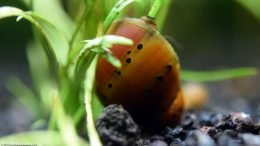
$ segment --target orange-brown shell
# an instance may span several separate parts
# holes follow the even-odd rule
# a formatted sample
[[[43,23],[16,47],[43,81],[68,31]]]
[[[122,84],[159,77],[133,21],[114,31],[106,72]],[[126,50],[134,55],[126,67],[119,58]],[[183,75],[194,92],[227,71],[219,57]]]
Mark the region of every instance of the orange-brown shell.
[[[134,41],[134,46],[115,45],[110,49],[114,54],[122,62],[122,68],[117,69],[101,57],[98,63],[96,77],[96,84],[97,92],[102,102],[106,105],[115,103],[120,104],[129,111],[137,122],[152,126],[157,125],[164,125],[173,126],[177,124],[180,120],[183,108],[183,98],[179,81],[179,64],[178,59],[172,47],[160,34],[155,28],[155,25],[146,19],[125,18],[114,23],[109,29],[108,34],[112,34],[126,37]]]

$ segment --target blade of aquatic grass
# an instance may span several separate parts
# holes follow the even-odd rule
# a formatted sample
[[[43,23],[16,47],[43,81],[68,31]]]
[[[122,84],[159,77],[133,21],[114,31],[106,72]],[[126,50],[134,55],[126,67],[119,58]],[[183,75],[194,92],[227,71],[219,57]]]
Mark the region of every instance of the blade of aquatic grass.
[[[81,77],[85,75],[84,74],[86,70],[89,66],[91,62],[94,58],[96,53],[100,54],[102,58],[103,57],[109,59],[108,61],[113,65],[114,65],[119,68],[120,66],[121,68],[121,64],[119,60],[113,56],[112,52],[108,49],[106,48],[111,48],[114,44],[131,45],[133,44],[132,40],[119,36],[111,35],[104,35],[106,36],[96,38],[92,40],[86,40],[86,45],[82,48],[78,54],[76,66],[75,71],[76,71],[75,75],[79,78],[84,79]],[[86,55],[89,55],[87,58]]]
[[[39,118],[35,119],[35,120],[31,125],[30,130],[34,131],[35,130],[42,129],[44,126],[45,128],[48,123],[48,118],[47,120],[44,116],[43,118]]]
[[[101,113],[102,113],[104,106],[99,99],[96,93],[94,91],[92,94],[93,97],[91,102],[92,108],[93,117],[94,121],[98,118]]]
[[[76,124],[78,121],[82,119],[82,117],[78,117],[77,113],[81,107],[80,101],[78,100],[83,98],[77,98],[80,97],[80,94],[82,91],[83,82],[85,78],[86,71],[90,65],[94,58],[96,54],[94,52],[88,51],[84,53],[79,61],[75,62],[71,70],[71,79],[67,81],[67,82],[63,84],[63,87],[61,91],[61,95],[63,99],[64,108],[65,106],[66,108],[66,112],[67,112],[72,115],[74,123]],[[50,127],[52,127],[54,126],[52,121],[50,121]]]
[[[105,1],[103,0],[102,4],[103,3],[104,3],[104,7],[106,15],[107,15],[118,1],[119,0],[113,0]]]
[[[92,146],[102,146],[102,144],[100,140],[99,136],[96,130],[94,122],[92,113],[92,109],[91,104],[93,96],[93,87],[94,83],[95,73],[97,62],[97,57],[95,57],[95,58],[91,64],[91,65],[88,70],[86,74],[87,79],[85,81],[84,99],[86,114],[86,118],[87,124],[86,126],[88,131],[90,144]]]
[[[46,34],[51,44],[52,45],[58,61],[61,66],[65,66],[67,64],[69,49],[69,40],[68,36],[64,33],[64,31],[56,25],[53,24],[48,20],[42,17],[37,14],[33,13],[31,13],[31,15],[42,27],[46,32]]]
[[[136,0],[119,0],[115,5],[107,16],[104,22],[104,32],[106,32],[111,24],[122,10],[128,6],[130,4]]]
[[[163,0],[155,0],[154,3],[147,16],[152,19],[155,19],[156,17],[156,16],[161,8]]]
[[[55,117],[58,129],[60,130],[61,135],[67,146],[79,146],[80,144],[80,143],[75,127],[73,122],[71,118],[67,115],[66,114],[62,103],[60,97],[58,97],[58,93],[57,91],[53,91],[53,95],[52,97],[53,103],[52,107],[53,109],[53,113],[51,114],[55,115]]]
[[[19,9],[12,7],[1,7],[0,10],[0,19],[3,18],[14,16],[18,16],[17,20],[21,20],[23,18],[27,20],[33,24],[38,33],[37,33],[39,37],[38,39],[42,42],[43,47],[37,48],[41,45],[36,46],[32,46],[31,50],[28,51],[29,63],[30,63],[31,71],[32,75],[34,79],[34,84],[36,87],[37,92],[39,96],[40,97],[45,97],[43,98],[42,98],[43,104],[47,108],[50,104],[50,100],[48,94],[47,96],[49,90],[54,88],[55,90],[55,86],[53,83],[53,79],[57,77],[58,75],[58,71],[59,65],[53,48],[50,42],[47,34],[43,27],[40,24],[40,23],[31,16],[31,13],[25,12]],[[36,56],[35,51],[40,51],[40,53],[37,55]],[[38,64],[36,63],[40,63],[40,65]]]
[[[259,10],[260,6],[260,1],[258,0],[237,0],[237,2],[241,4],[243,6],[250,12],[260,21],[260,8]]]
[[[80,55],[78,60],[77,61],[75,69],[74,79],[80,81],[84,80],[86,70],[88,69],[91,63],[95,57],[96,55],[97,54],[88,50],[84,52]]]
[[[61,93],[63,100],[64,106],[67,107],[66,110],[68,113],[72,114],[73,120],[75,124],[79,122],[82,118],[83,113],[82,112],[81,107],[82,109],[80,102],[83,102],[81,101],[75,100],[75,97],[79,97],[82,92],[82,88],[84,87],[84,81],[86,77],[86,72],[90,66],[91,63],[97,54],[100,54],[102,56],[106,56],[107,59],[109,56],[113,56],[113,57],[108,58],[110,62],[118,67],[120,67],[121,63],[113,55],[112,53],[105,53],[109,50],[105,48],[110,48],[114,44],[123,44],[128,45],[132,44],[132,41],[128,39],[122,37],[116,36],[105,36],[97,38],[96,38],[92,40],[83,41],[86,43],[81,48],[77,54],[75,52],[74,62],[73,66],[71,68],[72,73],[71,78],[72,76],[71,81],[63,85],[64,88],[62,88]],[[49,125],[52,127],[54,126],[54,121],[51,120]]]
[[[198,71],[182,70],[181,73],[181,80],[188,81],[209,82],[212,81],[218,81],[230,79],[243,77],[256,75],[258,72],[259,71],[255,68],[235,68],[233,69],[228,69],[212,71]]]
[[[55,73],[55,70],[59,67],[58,62],[56,56],[56,55],[52,46],[47,36],[46,32],[42,27],[35,19],[31,17],[30,13],[25,12],[20,9],[14,7],[4,6],[5,7],[0,7],[0,19],[6,18],[7,17],[18,16],[17,19],[17,21],[21,20],[23,18],[27,20],[33,24],[33,25],[40,33],[42,37],[41,37],[44,43],[45,41],[45,48],[44,48],[47,55],[48,56],[51,68],[52,71],[53,69]]]
[[[74,124],[76,125],[80,124],[79,123],[82,119],[82,118],[85,114],[85,110],[84,106],[82,106],[80,105],[76,111],[75,114],[72,115],[72,119]]]
[[[129,12],[125,13],[128,15],[126,16],[135,17],[139,17],[147,15],[148,11],[151,6],[152,2],[151,0],[136,0],[137,3],[135,3],[129,6]]]
[[[73,57],[73,64],[71,64],[70,68],[68,68],[69,75],[69,79],[63,84],[63,87],[61,91],[61,94],[63,98],[63,103],[66,108],[66,111],[72,115],[73,121],[76,124],[76,126],[83,117],[84,113],[84,105],[79,103],[82,103],[82,98],[78,98],[76,97],[80,97],[82,92],[84,79],[85,77],[86,71],[89,67],[91,63],[96,55],[94,52],[88,50],[81,54],[82,55],[78,58],[80,59],[74,59],[77,57]],[[85,46],[83,45],[82,45],[81,49]],[[77,56],[76,53],[75,56]]]
[[[70,51],[74,46],[75,40],[78,35],[79,35],[79,31],[82,26],[82,25],[84,22],[85,20],[86,22],[87,17],[89,14],[90,11],[91,13],[92,8],[96,1],[97,0],[86,0],[86,6],[84,11],[80,18],[74,31],[73,32],[72,36],[69,42],[70,46]]]
[[[85,105],[85,109],[87,113],[87,128],[89,132],[90,139],[93,139],[89,142],[95,145],[99,145],[100,143],[96,132],[95,132],[92,113],[91,103],[93,94],[93,88],[94,76],[96,67],[97,59],[97,54],[104,57],[105,56],[113,56],[113,53],[107,53],[111,51],[110,50],[106,48],[111,48],[114,44],[131,45],[134,43],[130,40],[126,38],[118,36],[108,35],[104,35],[106,36],[99,37],[92,40],[88,40],[84,41],[86,43],[85,44],[81,49],[76,58],[75,62],[74,77],[73,79],[75,83],[79,86],[79,89],[84,88],[83,92],[84,94]],[[121,64],[116,57],[110,57],[110,58],[109,62],[117,66],[119,68]],[[75,119],[80,119],[77,115]],[[68,101],[70,97],[68,97],[67,100]],[[68,102],[63,102],[66,104]]]
[[[43,116],[42,107],[41,102],[40,104],[40,99],[36,97],[36,96],[30,88],[24,84],[21,80],[16,77],[11,77],[9,80],[8,78],[7,87],[12,94],[16,97],[17,97],[20,102],[24,105],[25,105],[25,109],[26,107],[29,112],[30,112],[34,119],[36,119]]]
[[[167,17],[171,4],[173,0],[163,0],[161,8],[156,19],[157,28],[159,31],[163,31],[162,30],[164,26],[165,21]]]
[[[51,99],[49,93],[50,90],[57,89],[57,84],[54,80],[52,76],[52,72],[48,69],[48,59],[43,50],[41,45],[39,43],[35,42],[36,43],[29,43],[26,50],[29,66],[30,71],[33,83],[34,90],[36,91],[36,96],[42,100],[39,101],[41,101],[44,107],[44,110],[47,114],[50,109],[51,103]]]
[[[24,132],[6,136],[0,137],[0,143],[4,145],[4,144],[13,145],[28,145],[53,146],[61,146],[66,145],[66,144],[62,136],[59,132],[55,131],[47,130],[49,131],[36,131]],[[87,146],[89,145],[86,141],[81,138],[78,137],[79,141],[78,144],[81,146]]]
[[[23,3],[29,8],[33,7],[32,6],[32,1],[34,0],[18,0]]]
[[[75,24],[68,15],[63,8],[62,4],[60,0],[37,0],[33,2],[33,12],[49,21],[49,22],[57,27],[63,31],[61,32],[65,34],[67,38],[70,38],[72,35],[73,31],[75,28],[76,27]]]

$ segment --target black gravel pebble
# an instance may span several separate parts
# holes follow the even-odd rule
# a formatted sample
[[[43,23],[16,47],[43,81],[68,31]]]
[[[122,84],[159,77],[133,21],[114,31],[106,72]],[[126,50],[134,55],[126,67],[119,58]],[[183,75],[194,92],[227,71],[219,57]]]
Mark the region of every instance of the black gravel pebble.
[[[155,134],[156,135],[143,132],[140,139],[140,132],[138,127],[129,116],[128,113],[123,110],[121,106],[114,105],[112,106],[108,106],[105,111],[100,118],[97,123],[97,127],[104,145],[109,145],[150,146],[260,146],[260,126],[259,121],[253,121],[249,115],[244,113],[235,113],[225,114],[211,111],[207,110],[201,111],[190,111],[185,113],[181,122],[177,127],[173,128],[169,127],[165,127],[162,131]],[[135,129],[134,132],[129,132],[129,129]]]
[[[169,145],[165,142],[161,140],[157,140],[152,142],[148,145],[151,146],[167,146]]]
[[[255,146],[260,146],[260,136],[258,135],[256,135],[248,133],[243,133],[245,134],[240,134],[239,136],[242,140],[242,144],[246,145]]]
[[[125,146],[134,145],[135,141],[140,138],[141,134],[139,127],[137,126],[127,111],[124,110],[122,106],[113,104],[115,105],[110,105],[105,108],[103,112],[100,116],[96,123],[96,127],[99,134],[104,145],[105,146]]]
[[[217,143],[218,143],[219,146],[240,146],[241,144],[241,142],[237,139],[236,139],[224,134],[222,134],[218,139]]]
[[[250,116],[244,113],[232,113],[230,114],[225,116],[222,121],[217,124],[216,128],[224,130],[227,129],[232,129],[238,132],[245,133],[247,132],[255,134],[259,134],[260,129],[260,125],[253,121],[250,117]]]
[[[163,134],[167,142],[170,143],[171,141],[175,141],[177,139],[183,140],[185,139],[187,135],[186,131],[183,130],[183,128],[178,127],[174,129],[170,128],[171,127],[166,127],[164,131],[163,130]]]
[[[159,135],[153,135],[148,137],[140,139],[137,141],[136,140],[135,146],[166,146],[168,145],[165,141],[164,137],[163,137]]]
[[[205,145],[209,146],[213,145],[220,146],[260,146],[258,142],[260,141],[259,128],[260,128],[259,123],[253,121],[250,116],[244,113],[232,113],[225,115],[220,113],[216,113],[204,111],[187,112],[181,122],[179,126],[173,129],[168,127],[162,132],[165,137],[166,142],[172,146],[188,146]],[[242,134],[247,132],[251,134]],[[252,141],[248,140],[252,138]]]
[[[213,139],[208,135],[204,133],[199,130],[197,130],[189,132],[189,134],[186,140],[182,142],[182,145],[193,146],[215,146],[215,143]]]

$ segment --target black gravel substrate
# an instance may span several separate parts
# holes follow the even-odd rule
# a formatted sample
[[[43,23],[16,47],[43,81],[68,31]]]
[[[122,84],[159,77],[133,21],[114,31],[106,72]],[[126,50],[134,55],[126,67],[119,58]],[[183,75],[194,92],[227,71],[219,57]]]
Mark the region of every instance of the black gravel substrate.
[[[182,120],[180,124],[174,128],[166,127],[159,132],[151,134],[145,132],[143,129],[141,132],[139,126],[135,123],[130,115],[121,106],[117,105],[111,105],[106,107],[104,111],[96,123],[97,129],[101,137],[104,146],[260,146],[260,122],[255,120],[247,114],[243,113],[233,113],[225,114],[208,110],[189,111],[184,114]]]

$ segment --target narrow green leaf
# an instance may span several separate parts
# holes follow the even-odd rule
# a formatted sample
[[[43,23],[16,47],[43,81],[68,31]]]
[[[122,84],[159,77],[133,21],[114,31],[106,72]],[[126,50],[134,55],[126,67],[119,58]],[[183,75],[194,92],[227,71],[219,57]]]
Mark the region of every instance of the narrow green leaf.
[[[8,17],[17,16],[21,18],[22,17],[32,23],[35,28],[41,33],[43,42],[45,42],[46,48],[45,46],[45,51],[48,56],[52,70],[57,70],[58,64],[58,62],[52,46],[45,31],[39,23],[34,19],[30,16],[30,14],[23,11],[19,9],[14,7],[4,6],[5,7],[0,7],[0,19],[2,19]]]
[[[87,79],[85,81],[84,99],[85,104],[86,116],[87,124],[86,126],[88,131],[90,144],[92,146],[102,146],[102,144],[99,137],[97,132],[95,126],[92,113],[92,109],[91,104],[93,96],[93,89],[94,83],[95,73],[97,62],[97,57],[95,57],[95,58],[91,64],[91,65],[87,71],[86,75]]]
[[[228,69],[212,71],[194,71],[182,70],[181,73],[181,80],[190,81],[206,82],[213,81],[217,81],[230,79],[242,77],[256,75],[258,72],[258,70],[254,68],[235,68],[233,69]]]
[[[44,107],[43,106],[45,113],[43,114],[47,114],[50,111],[51,103],[50,91],[58,88],[53,76],[53,73],[49,70],[48,63],[48,58],[44,52],[44,51],[39,41],[34,43],[29,43],[27,46],[27,50],[26,50],[29,66],[30,71],[32,79],[35,92],[37,97],[41,98],[41,100],[40,100]]]
[[[106,36],[99,37],[92,40],[86,40],[82,42],[85,42],[86,44],[82,50],[80,51],[83,52],[87,49],[95,48],[100,46],[101,47],[105,47],[100,49],[109,48],[110,48],[115,44],[127,45],[131,45],[133,44],[132,40],[129,39],[121,36],[111,35],[104,35]]]
[[[78,146],[80,145],[79,137],[78,139],[77,133],[71,118],[70,117],[66,115],[64,108],[60,99],[60,97],[58,97],[58,93],[55,91],[53,91],[53,97],[52,95],[53,103],[53,113],[55,116],[55,120],[56,118],[57,125],[60,131],[64,141],[65,141],[67,146],[73,146],[71,145]]]
[[[48,38],[50,42],[53,47],[55,53],[57,57],[58,62],[62,65],[65,66],[67,62],[68,58],[69,48],[69,39],[62,29],[57,26],[53,24],[48,20],[34,13],[30,13],[30,16],[36,20],[42,27],[45,31]]]
[[[73,32],[72,36],[69,43],[70,45],[70,51],[71,51],[73,47],[74,49],[74,44],[77,36],[78,36],[80,32],[79,31],[81,28],[84,22],[86,21],[87,17],[92,9],[93,5],[95,4],[96,0],[87,0],[86,2],[86,6],[84,11],[80,18],[74,31]]]
[[[125,8],[130,4],[136,0],[119,0],[112,9],[106,18],[104,22],[104,32],[106,32],[111,24],[121,11]]]
[[[121,63],[118,58],[117,58],[111,53],[103,53],[105,54],[100,54],[102,58],[103,57],[104,58],[110,63],[117,68],[121,68],[122,64],[121,66]]]
[[[85,51],[87,52],[82,53],[79,57],[79,58],[76,63],[74,77],[75,81],[79,83],[77,84],[81,84],[81,81],[84,80],[86,71],[95,57],[96,55],[97,54],[88,50]]]
[[[37,119],[32,123],[30,128],[32,129],[30,130],[36,130],[46,126],[48,123],[47,119],[48,120],[49,119],[45,118],[43,119],[39,118]]]
[[[62,30],[62,34],[63,32],[65,34],[67,38],[70,38],[75,28],[75,24],[74,23],[68,15],[63,8],[62,4],[60,0],[36,0],[34,1],[33,2],[33,11],[41,17],[48,20],[49,22]]]
[[[104,106],[99,99],[96,93],[95,92],[92,94],[93,96],[91,104],[92,108],[93,116],[94,121],[99,117],[102,112],[104,108]]]
[[[156,19],[157,29],[160,31],[162,31],[164,24],[168,14],[169,10],[171,6],[171,4],[173,0],[163,0],[163,2],[160,10],[158,14]]]
[[[25,106],[35,119],[40,117],[43,116],[42,109],[39,98],[37,98],[35,94],[19,79],[17,77],[13,77],[9,79],[7,83],[7,87],[11,93],[17,97],[20,102]]]
[[[161,7],[163,0],[155,0],[153,5],[148,14],[148,18],[149,16],[150,18],[155,19],[157,14],[158,14],[159,11]]]
[[[249,11],[260,21],[260,8],[259,10],[260,5],[260,1],[258,0],[237,0],[237,2],[241,4],[243,6]]]
[[[17,22],[21,20],[22,18],[23,20],[23,16],[18,16],[16,20]]]
[[[74,113],[76,114],[73,114],[73,118],[72,116],[73,122],[76,124],[74,125],[78,125],[80,121],[85,114],[85,110],[84,106],[80,106],[76,109],[78,110]]]
[[[4,144],[11,145],[30,145],[49,146],[60,146],[65,145],[65,142],[60,133],[59,133],[55,131],[52,131],[48,130],[50,131],[33,131],[20,133],[2,137],[0,138],[0,142],[3,146]],[[80,138],[78,138],[79,140],[78,144],[81,146],[88,146],[89,144],[82,139]]]
[[[82,55],[73,66],[71,66],[72,75],[71,73],[72,83],[67,87],[71,87],[70,88],[66,90],[67,89],[62,90],[63,102],[65,107],[69,107],[65,110],[68,111],[70,113],[74,113],[78,111],[78,108],[81,108],[79,103],[78,100],[75,100],[75,97],[79,97],[81,92],[82,93],[83,93],[82,88],[83,88],[86,72],[90,65],[96,55],[97,54],[93,52],[88,50],[86,52],[82,54]],[[76,123],[77,121],[77,119],[82,119],[79,117],[76,116],[78,115],[73,115],[73,119]]]
[[[29,8],[33,7],[32,6],[32,1],[34,0],[18,0],[23,3]]]
[[[110,48],[115,44],[127,45],[131,45],[133,44],[132,40],[120,36],[110,35],[105,35],[105,36],[93,39],[94,40],[86,40],[86,45],[82,47],[79,53],[78,52],[78,57],[76,57],[76,66],[75,71],[76,71],[75,75],[79,77],[76,78],[81,78],[81,80],[82,80],[86,70],[90,64],[96,53],[100,54],[103,57],[107,59],[108,59],[109,62],[117,67],[120,67],[121,65],[120,61],[116,58],[113,56],[112,52],[108,49],[106,48]],[[95,52],[95,54],[93,54],[91,53]]]

